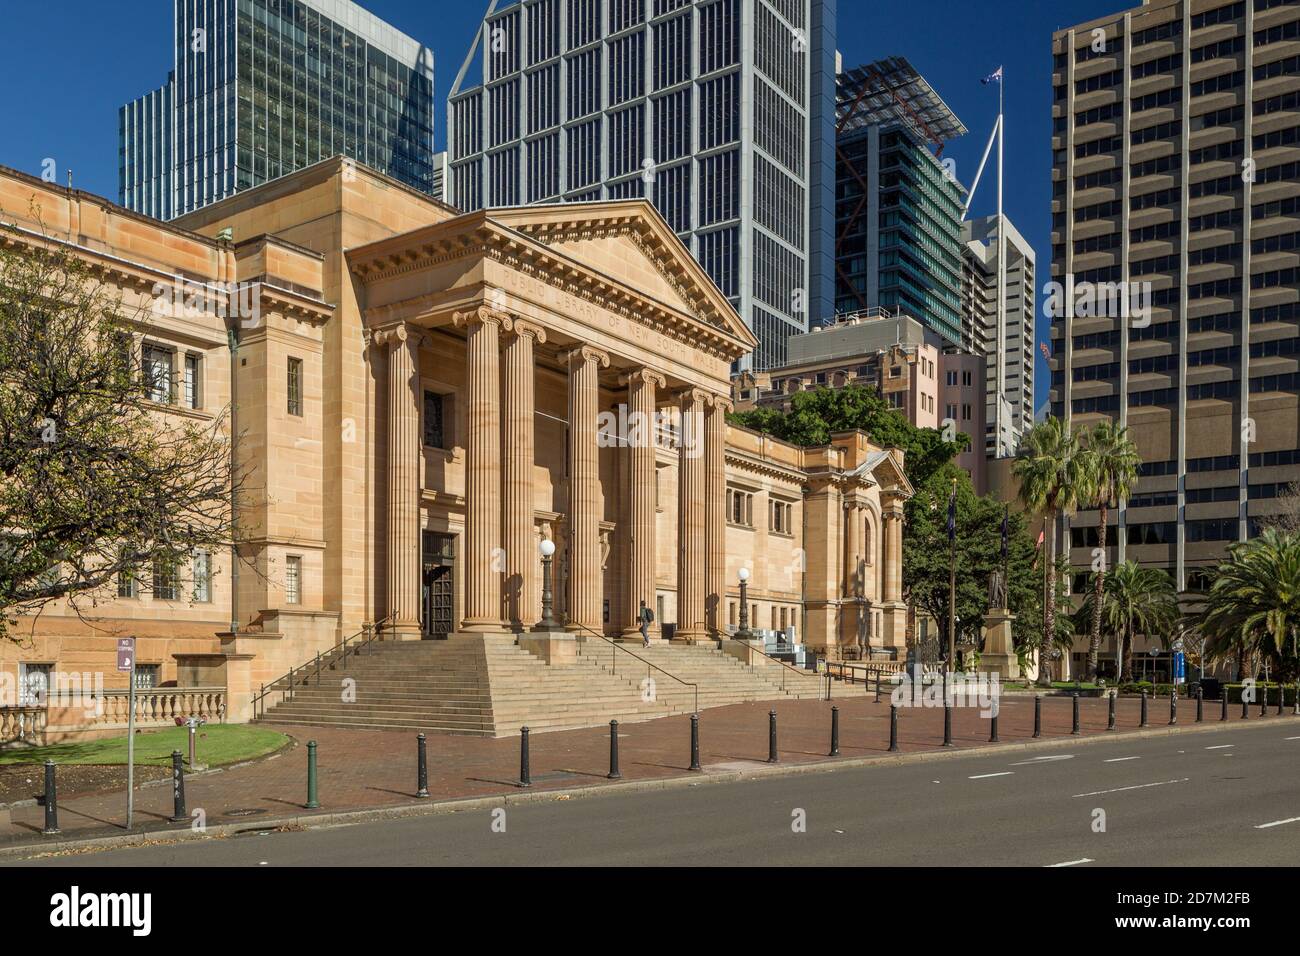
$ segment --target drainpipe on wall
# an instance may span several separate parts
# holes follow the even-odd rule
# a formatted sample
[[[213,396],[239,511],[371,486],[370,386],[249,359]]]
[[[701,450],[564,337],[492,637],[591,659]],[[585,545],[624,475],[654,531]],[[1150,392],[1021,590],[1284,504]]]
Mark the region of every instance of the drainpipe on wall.
[[[231,612],[230,630],[232,634],[237,633],[239,620],[237,611],[239,567],[239,558],[236,532],[237,504],[237,497],[234,479],[237,465],[237,433],[235,417],[236,405],[236,396],[238,340],[238,316],[229,322],[228,343],[231,359],[230,392],[230,471],[231,482],[230,497],[231,521],[231,598],[230,602]]]

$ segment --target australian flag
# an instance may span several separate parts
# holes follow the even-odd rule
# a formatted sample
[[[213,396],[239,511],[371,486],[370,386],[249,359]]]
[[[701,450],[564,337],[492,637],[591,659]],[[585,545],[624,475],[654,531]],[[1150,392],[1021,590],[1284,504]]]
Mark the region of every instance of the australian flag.
[[[948,508],[947,528],[948,538],[950,543],[954,543],[956,536],[956,490],[955,486],[950,497]]]
[[[1001,83],[1003,76],[1003,67],[999,66],[993,73],[986,77],[981,81],[983,85],[988,85],[994,82]]]

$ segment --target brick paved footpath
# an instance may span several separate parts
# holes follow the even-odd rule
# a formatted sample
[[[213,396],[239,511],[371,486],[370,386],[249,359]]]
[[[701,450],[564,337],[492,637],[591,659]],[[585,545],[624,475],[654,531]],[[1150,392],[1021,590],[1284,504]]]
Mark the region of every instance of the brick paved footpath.
[[[244,766],[186,777],[188,810],[204,809],[208,826],[303,815],[306,792],[307,739],[318,741],[320,813],[427,803],[416,799],[416,744],[415,733],[274,726],[296,739],[293,748]],[[768,756],[768,711],[774,707],[778,714],[780,762],[785,765],[827,760],[830,738],[831,703],[782,699],[709,709],[702,712],[700,757],[704,772],[758,768]],[[518,793],[519,737],[496,739],[431,734],[428,738],[429,788],[432,801]],[[531,735],[531,773],[534,791],[608,784],[609,731],[607,727]],[[14,807],[10,825],[0,825],[0,846],[124,833],[125,793],[113,792],[77,796],[59,800],[60,837],[42,837],[43,807]],[[689,716],[677,716],[621,725],[619,739],[622,782],[689,775]],[[835,703],[840,713],[840,754],[846,758],[884,755],[889,741],[889,689],[876,704],[874,694],[837,686]],[[942,749],[943,709],[910,707],[899,709],[899,745],[904,754]],[[1033,735],[1033,696],[1008,694],[1000,702],[999,737],[1002,744],[1028,741]],[[136,828],[167,828],[172,809],[172,789],[165,784],[137,789]],[[953,709],[953,737],[956,748],[969,749],[988,744],[990,725],[975,706]],[[1043,738],[1069,738],[1072,720],[1071,697],[1048,696],[1043,699]],[[1081,732],[1087,736],[1106,734],[1107,701],[1097,698],[1080,698]],[[1134,697],[1117,700],[1118,733],[1136,731],[1140,722],[1140,701]],[[1149,728],[1168,726],[1168,699],[1149,701]],[[1195,723],[1195,700],[1179,700],[1179,725]],[[1205,702],[1205,726],[1220,726],[1220,702]],[[1250,721],[1276,720],[1274,707],[1261,719],[1257,705],[1251,708]],[[1240,705],[1229,707],[1229,722],[1240,722]]]

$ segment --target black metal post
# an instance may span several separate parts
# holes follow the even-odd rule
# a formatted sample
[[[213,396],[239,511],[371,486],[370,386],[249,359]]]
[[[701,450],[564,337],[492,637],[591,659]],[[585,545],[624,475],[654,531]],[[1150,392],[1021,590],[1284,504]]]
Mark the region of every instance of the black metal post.
[[[1169,726],[1177,725],[1177,699],[1178,701],[1177,685],[1171,685],[1170,706],[1170,715]]]
[[[1196,697],[1197,702],[1196,717],[1196,722],[1203,722],[1203,688],[1198,685]]]
[[[840,735],[839,714],[838,707],[833,705],[831,716],[831,744],[829,757],[840,756],[839,741]]]
[[[518,785],[522,788],[531,787],[530,771],[529,728],[525,725],[520,732],[520,780]]]
[[[1228,721],[1228,703],[1226,687],[1221,687],[1221,714],[1220,721]]]
[[[742,578],[739,582],[740,597],[739,616],[739,626],[734,638],[738,640],[749,640],[754,637],[749,629],[749,616],[747,594],[747,580]]]
[[[996,709],[991,716],[989,743],[999,742],[998,725],[998,715]]]
[[[609,764],[610,768],[607,777],[609,779],[621,779],[621,773],[619,767],[618,744],[618,720],[610,720],[610,741]]]
[[[47,835],[60,833],[57,815],[57,801],[55,771],[55,763],[51,760],[47,759],[45,763],[44,798],[45,822],[42,832]]]
[[[1261,685],[1260,708],[1260,717],[1267,717],[1268,689],[1266,685]]]
[[[1080,735],[1080,712],[1079,695],[1077,691],[1072,693],[1072,735]]]
[[[890,708],[890,739],[888,752],[899,752],[898,739],[898,717],[897,706],[891,703]]]
[[[876,685],[874,702],[876,703],[880,702],[881,680],[881,670],[876,670]]]
[[[1284,696],[1284,686],[1279,681],[1279,691],[1276,709],[1276,716],[1283,716]]]
[[[417,754],[418,758],[417,769],[417,798],[426,798],[430,796],[428,788],[427,755],[426,735],[420,732],[417,736]]]
[[[945,699],[944,708],[944,734],[943,747],[949,747],[954,746],[952,739],[952,709]]]
[[[1034,723],[1033,738],[1037,738],[1041,737],[1041,717],[1042,695],[1035,695],[1034,706]]]
[[[1108,693],[1108,720],[1107,731],[1112,731],[1116,730],[1116,715],[1117,697],[1115,693]]]
[[[774,763],[779,762],[777,738],[777,715],[774,709],[769,712],[769,752],[768,763]]]
[[[170,822],[188,822],[188,817],[184,787],[183,762],[183,756],[181,751],[175,749],[172,753],[172,770],[174,805],[173,814]]]
[[[1242,719],[1249,719],[1249,712],[1248,708],[1249,704],[1244,685],[1241,692],[1242,713],[1241,715]],[[1225,700],[1226,698],[1226,687],[1225,689]]]
[[[1140,727],[1148,727],[1148,698],[1146,690],[1144,688],[1141,692],[1141,702]]]
[[[701,767],[699,757],[699,714],[691,714],[691,761],[689,770],[694,771],[700,771]]]
[[[317,741],[309,740],[307,744],[308,774],[308,796],[305,809],[315,809],[320,807],[318,795]]]
[[[543,554],[541,559],[542,568],[541,618],[534,630],[543,631],[552,631],[561,629],[554,617],[553,606],[553,581],[552,556]]]

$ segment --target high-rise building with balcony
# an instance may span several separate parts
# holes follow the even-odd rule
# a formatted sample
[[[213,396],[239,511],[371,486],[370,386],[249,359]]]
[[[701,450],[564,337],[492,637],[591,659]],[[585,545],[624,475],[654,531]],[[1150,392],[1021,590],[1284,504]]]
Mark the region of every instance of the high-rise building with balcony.
[[[174,68],[164,86],[122,107],[119,112],[120,172],[119,199],[126,208],[168,220],[334,155],[345,155],[426,193],[433,191],[433,56],[430,50],[349,0],[174,0]]]
[[[990,457],[1008,457],[1017,453],[1022,435],[1032,426],[1034,413],[1035,311],[1035,251],[1004,214],[1006,257],[1004,308],[1006,316],[1004,342],[997,343],[998,275],[998,216],[992,215],[962,222],[962,350],[986,357],[985,450]],[[1003,392],[998,394],[997,362],[1003,363]]]
[[[784,363],[787,336],[807,330],[809,317],[831,313],[830,244],[833,240],[832,210],[835,2],[831,0],[518,0],[491,7],[449,97],[446,199],[463,210],[541,203],[643,198],[651,202],[754,331],[760,347],[741,364],[764,369]]]
[[[1127,558],[1170,571],[1179,590],[1198,591],[1230,542],[1248,539],[1280,490],[1300,475],[1300,16],[1295,0],[1151,0],[1138,7],[1054,33],[1052,281],[1060,286],[1053,309],[1052,410],[1078,430],[1105,416],[1128,426],[1144,461],[1140,485],[1125,507],[1112,511],[1107,537],[1110,562]],[[1098,512],[1084,510],[1071,521],[1072,566],[1087,569],[1098,542]]]
[[[962,344],[962,224],[965,190],[939,158],[943,142],[967,132],[963,124],[904,57],[893,57],[840,73],[838,85],[835,286],[836,313],[844,313],[879,307],[912,315],[952,345]]]

